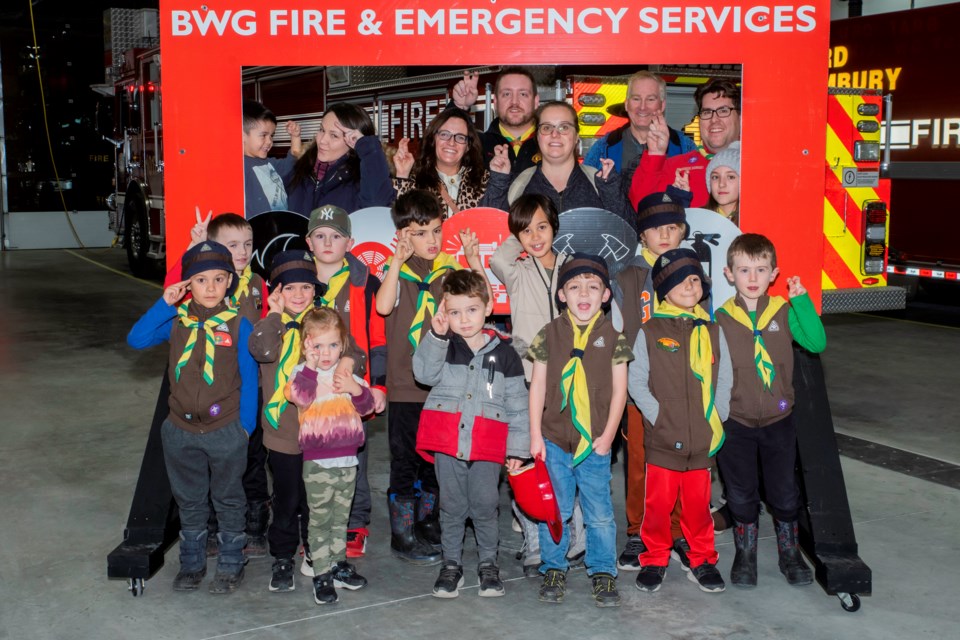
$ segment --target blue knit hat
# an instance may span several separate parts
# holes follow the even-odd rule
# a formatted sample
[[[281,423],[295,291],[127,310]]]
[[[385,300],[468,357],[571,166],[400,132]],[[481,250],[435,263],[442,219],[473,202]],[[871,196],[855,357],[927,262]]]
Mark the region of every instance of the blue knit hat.
[[[207,240],[192,247],[185,252],[181,258],[182,280],[188,280],[199,273],[210,270],[222,270],[234,275],[236,274],[232,255],[227,247],[213,240]]]
[[[271,263],[270,280],[271,287],[282,286],[293,283],[303,283],[310,284],[316,287],[320,286],[317,276],[316,267],[313,256],[308,252],[301,249],[284,251],[275,255]]]
[[[671,290],[680,284],[691,275],[696,275],[701,279],[703,294],[701,301],[710,296],[711,283],[704,273],[701,262],[695,251],[684,248],[668,250],[658,257],[652,271],[653,285],[658,299],[662,301]]]
[[[637,226],[638,234],[648,229],[654,228],[669,224],[680,224],[687,225],[684,207],[665,192],[656,192],[646,196],[637,204]]]

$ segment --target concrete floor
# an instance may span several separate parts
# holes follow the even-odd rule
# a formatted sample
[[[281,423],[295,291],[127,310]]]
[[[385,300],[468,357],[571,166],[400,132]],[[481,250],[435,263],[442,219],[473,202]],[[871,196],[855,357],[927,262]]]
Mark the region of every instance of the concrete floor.
[[[357,564],[371,585],[362,591],[342,593],[340,604],[324,609],[313,604],[309,580],[298,575],[295,593],[268,594],[270,559],[251,560],[242,589],[229,597],[174,593],[169,586],[177,569],[176,548],[170,550],[165,567],[148,583],[143,597],[132,598],[124,582],[106,578],[106,556],[121,540],[165,359],[163,348],[136,353],[123,342],[129,326],[160,294],[159,286],[127,277],[121,252],[22,251],[0,253],[0,402],[3,430],[0,452],[0,517],[4,544],[0,545],[0,638],[311,638],[336,636],[366,638],[488,638],[508,635],[525,638],[953,638],[958,620],[952,561],[960,550],[960,491],[843,457],[843,467],[862,559],[873,569],[873,592],[857,614],[846,613],[816,585],[790,589],[778,573],[771,523],[764,521],[760,534],[760,588],[705,595],[673,564],[660,593],[644,595],[633,587],[633,575],[624,571],[619,582],[625,604],[618,610],[595,609],[583,570],[570,572],[567,601],[561,606],[542,605],[536,600],[537,580],[523,580],[514,554],[521,543],[503,508],[501,565],[508,596],[478,601],[472,544],[465,550],[466,586],[458,600],[440,601],[428,596],[438,569],[407,567],[389,556],[385,502],[388,456],[382,419],[370,430],[371,476],[375,505],[369,554]],[[959,382],[960,331],[862,316],[828,318],[829,347],[824,359],[837,431],[960,465],[960,448],[953,393]],[[726,576],[733,556],[730,532],[718,537],[721,570]],[[614,494],[623,542],[621,471],[615,470]]]

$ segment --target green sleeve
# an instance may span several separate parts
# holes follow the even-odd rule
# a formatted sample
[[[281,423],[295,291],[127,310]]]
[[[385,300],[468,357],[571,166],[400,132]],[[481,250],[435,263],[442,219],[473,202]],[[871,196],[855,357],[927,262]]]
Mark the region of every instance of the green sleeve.
[[[634,355],[626,338],[623,334],[618,334],[618,338],[614,353],[613,355],[612,364],[615,365],[623,363],[627,363],[634,360]]]
[[[794,340],[807,350],[813,353],[822,353],[826,347],[826,337],[824,327],[808,294],[805,293],[790,299],[790,307],[788,315],[790,329]]]
[[[546,340],[546,332],[544,326],[538,333],[533,340],[528,348],[526,356],[529,360],[536,362],[548,363],[549,356]]]

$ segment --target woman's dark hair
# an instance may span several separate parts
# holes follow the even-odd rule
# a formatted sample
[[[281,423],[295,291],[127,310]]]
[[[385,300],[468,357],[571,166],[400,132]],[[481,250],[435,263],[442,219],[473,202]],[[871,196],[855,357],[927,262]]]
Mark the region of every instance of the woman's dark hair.
[[[425,131],[419,156],[413,169],[416,188],[438,191],[441,186],[440,179],[437,173],[436,152],[436,135],[449,120],[456,118],[466,123],[468,140],[464,156],[461,160],[461,166],[466,166],[465,183],[482,191],[485,168],[482,148],[476,128],[468,113],[458,108],[449,108],[437,115],[431,122]]]
[[[376,131],[370,118],[363,109],[354,104],[342,103],[331,104],[323,114],[333,113],[345,129],[357,129],[363,136],[375,135]],[[317,160],[317,153],[316,142],[313,140],[305,145],[303,153],[295,164],[292,178],[287,188],[291,190],[302,182],[314,177],[314,170]],[[353,180],[359,179],[360,167],[359,157],[354,149],[349,149],[346,156],[345,165],[346,169]]]

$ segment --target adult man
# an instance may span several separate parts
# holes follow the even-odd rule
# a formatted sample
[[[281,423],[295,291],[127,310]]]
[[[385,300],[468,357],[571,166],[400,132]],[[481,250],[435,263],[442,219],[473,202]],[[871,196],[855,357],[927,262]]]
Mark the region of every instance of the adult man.
[[[609,133],[592,145],[584,159],[584,164],[601,170],[601,159],[608,158],[614,161],[615,169],[623,175],[622,183],[625,189],[629,189],[632,177],[640,161],[641,156],[647,148],[647,139],[651,123],[654,117],[663,116],[666,104],[666,83],[658,76],[648,71],[639,71],[628,79],[628,89],[627,98],[623,107],[630,122]],[[668,144],[666,157],[687,153],[696,149],[696,144],[681,132],[668,127]]]
[[[480,134],[487,166],[495,155],[494,148],[500,145],[507,144],[511,165],[511,179],[525,169],[538,164],[540,157],[534,119],[534,114],[539,102],[535,79],[529,71],[519,67],[508,67],[503,70],[496,81],[494,89],[497,117],[486,131]],[[478,99],[478,76],[466,72],[463,79],[453,88],[453,104],[468,112]]]
[[[699,117],[699,124],[702,146],[697,150],[671,157],[667,155],[669,130],[662,116],[652,117],[647,136],[647,151],[643,154],[630,186],[629,199],[634,208],[645,195],[661,191],[678,180],[689,181],[689,189],[693,194],[691,207],[701,207],[706,204],[709,196],[702,174],[689,179],[690,171],[705,171],[712,156],[740,139],[741,119],[741,89],[729,80],[713,79],[698,88],[695,94]]]

